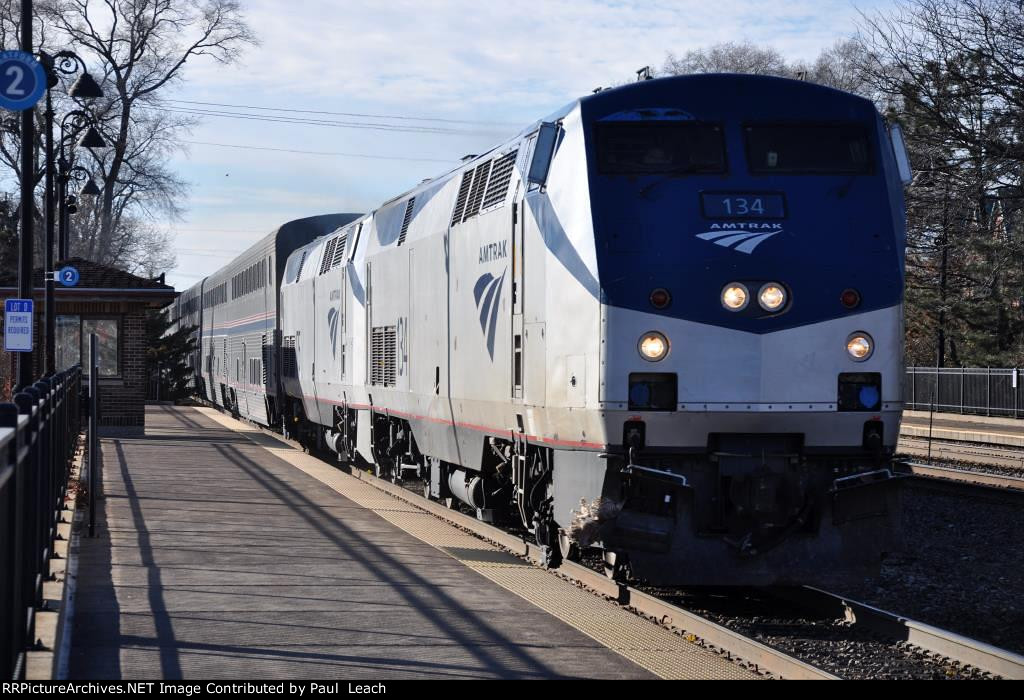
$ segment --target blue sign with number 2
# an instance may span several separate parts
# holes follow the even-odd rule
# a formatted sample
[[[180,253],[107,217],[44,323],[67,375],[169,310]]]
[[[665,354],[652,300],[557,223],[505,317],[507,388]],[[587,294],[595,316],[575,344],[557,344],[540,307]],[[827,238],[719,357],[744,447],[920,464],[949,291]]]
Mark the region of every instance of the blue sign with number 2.
[[[74,266],[66,266],[59,270],[57,277],[57,279],[63,286],[70,287],[76,286],[80,278],[80,273]]]
[[[47,86],[47,77],[44,68],[31,54],[20,51],[0,51],[0,106],[11,111],[24,111],[30,109],[42,98]]]

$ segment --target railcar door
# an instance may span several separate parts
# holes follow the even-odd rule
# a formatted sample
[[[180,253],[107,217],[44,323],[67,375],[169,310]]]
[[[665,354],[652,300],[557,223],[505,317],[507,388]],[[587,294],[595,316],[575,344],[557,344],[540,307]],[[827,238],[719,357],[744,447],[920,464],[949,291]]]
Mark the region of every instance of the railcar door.
[[[524,212],[525,203],[521,195],[522,187],[520,183],[513,199],[512,214],[512,253],[511,257],[512,277],[512,397],[513,403],[521,403],[523,398],[524,365],[523,308],[524,284],[523,248]]]
[[[545,311],[546,287],[546,247],[543,234],[531,207],[532,200],[546,196],[542,190],[558,133],[558,125],[545,123],[530,139],[522,155],[523,160],[518,170],[525,175],[516,194],[514,209],[516,213],[513,238],[514,289],[512,347],[512,373],[513,399],[529,406],[543,406],[546,402],[546,315]]]

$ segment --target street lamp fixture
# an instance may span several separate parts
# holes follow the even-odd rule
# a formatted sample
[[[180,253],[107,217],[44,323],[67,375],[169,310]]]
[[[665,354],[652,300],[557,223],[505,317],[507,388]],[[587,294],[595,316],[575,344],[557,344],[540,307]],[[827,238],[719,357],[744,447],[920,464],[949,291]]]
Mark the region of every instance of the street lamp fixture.
[[[67,206],[67,186],[72,176],[80,182],[83,178],[78,174],[90,175],[83,167],[73,165],[73,149],[70,143],[78,133],[85,132],[74,146],[83,146],[90,149],[105,148],[108,144],[92,123],[92,118],[85,110],[74,110],[63,117],[60,123],[60,133],[58,167],[58,201],[60,209],[57,220],[59,228],[58,235],[58,255],[61,260],[67,259],[69,248],[69,224],[68,215],[75,212]],[[99,190],[93,182],[93,187],[99,195]],[[69,154],[64,150],[68,147]]]
[[[79,196],[92,197],[98,196],[102,193],[90,176],[86,183],[79,192]]]
[[[53,272],[54,268],[55,198],[59,198],[62,235],[61,258],[66,257],[67,250],[65,193],[60,185],[67,184],[63,176],[67,165],[64,155],[64,130],[67,116],[61,121],[60,166],[61,172],[54,183],[55,169],[53,123],[52,89],[60,83],[60,76],[70,76],[78,72],[82,73],[67,92],[73,99],[93,99],[103,96],[103,91],[88,72],[84,62],[72,51],[60,51],[54,54],[40,52],[39,57],[47,76],[45,119],[45,219],[46,223],[45,240],[45,334],[44,367],[46,375],[52,375],[55,371],[55,305]],[[83,141],[92,136],[92,143],[102,143],[99,133],[92,129],[84,136]],[[76,109],[81,113],[79,117],[72,117],[72,122],[87,123],[88,115]],[[19,381],[24,384],[30,370],[25,371],[19,366]],[[31,16],[31,2],[23,4],[23,11],[27,8]],[[31,32],[30,17],[28,27]],[[31,269],[31,259],[27,268]]]
[[[104,93],[98,84],[88,71],[83,71],[82,75],[76,80],[68,91],[68,95],[75,99],[90,99],[103,97]]]
[[[104,148],[108,145],[94,125],[90,125],[85,133],[76,145],[79,147],[84,147],[92,149],[100,148]]]

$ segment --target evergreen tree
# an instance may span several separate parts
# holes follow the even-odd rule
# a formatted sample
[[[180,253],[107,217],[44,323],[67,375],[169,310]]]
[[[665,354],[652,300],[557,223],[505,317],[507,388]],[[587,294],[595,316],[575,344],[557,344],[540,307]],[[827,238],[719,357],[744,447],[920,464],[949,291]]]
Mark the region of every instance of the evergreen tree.
[[[19,247],[18,224],[15,209],[11,204],[10,199],[5,196],[0,202],[0,283],[13,285],[17,284],[19,265]]]
[[[194,370],[187,362],[196,351],[196,326],[183,327],[172,331],[172,323],[168,314],[161,310],[152,310],[147,313],[146,324],[146,333],[147,343],[146,356],[147,370],[152,377],[159,377],[161,399],[174,400],[182,398],[191,393],[191,382]]]
[[[1024,279],[1024,232],[1012,214],[1018,210],[1024,189],[1024,156],[1021,108],[1024,104],[1024,27],[1018,1],[1008,0],[961,2],[954,0],[908,0],[893,13],[870,18],[862,39],[867,47],[863,69],[866,79],[888,102],[890,115],[903,123],[916,177],[907,191],[908,238],[906,311],[908,363],[929,365],[1018,366],[1024,359],[1024,310],[1020,303]]]

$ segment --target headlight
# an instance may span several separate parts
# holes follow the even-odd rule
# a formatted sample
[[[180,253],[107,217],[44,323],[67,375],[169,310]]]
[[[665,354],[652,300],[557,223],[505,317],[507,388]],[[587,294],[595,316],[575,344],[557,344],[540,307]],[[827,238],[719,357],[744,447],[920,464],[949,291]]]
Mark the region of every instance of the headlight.
[[[731,283],[722,290],[721,297],[722,306],[731,311],[739,311],[745,308],[749,300],[749,292],[745,285],[741,283]]]
[[[758,297],[760,305],[764,310],[772,312],[780,310],[785,305],[787,298],[786,292],[781,285],[774,283],[767,283],[761,287]]]
[[[871,336],[863,332],[857,332],[849,335],[846,345],[847,352],[854,361],[863,361],[869,358],[873,351],[874,345]]]
[[[646,361],[658,361],[662,359],[666,356],[669,349],[669,343],[666,337],[662,334],[654,330],[643,335],[639,341],[638,348],[641,355]]]

